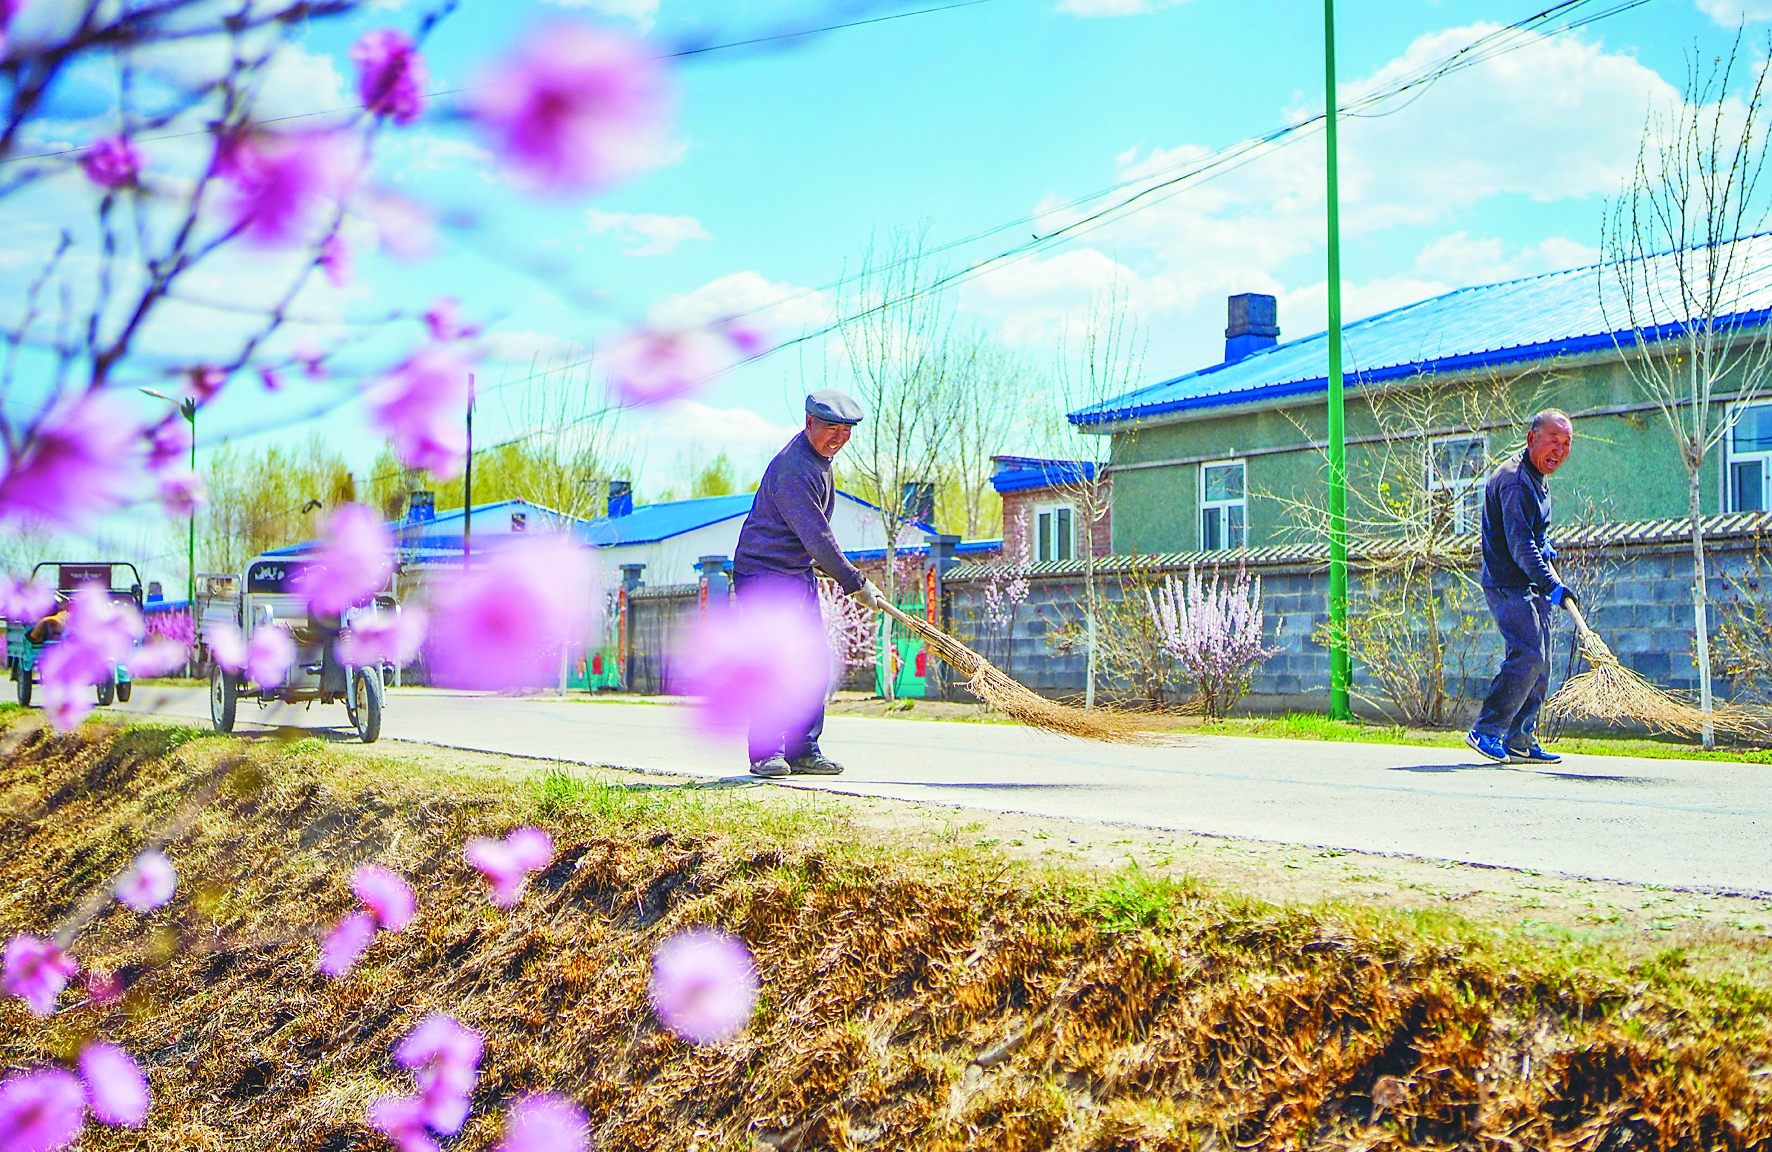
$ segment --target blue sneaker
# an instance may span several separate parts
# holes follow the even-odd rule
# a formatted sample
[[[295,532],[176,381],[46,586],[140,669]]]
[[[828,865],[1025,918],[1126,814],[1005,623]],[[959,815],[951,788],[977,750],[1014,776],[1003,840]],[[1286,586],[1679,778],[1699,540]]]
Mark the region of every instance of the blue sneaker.
[[[1555,764],[1561,763],[1562,756],[1543,749],[1535,740],[1528,748],[1523,750],[1513,744],[1506,747],[1510,763]]]
[[[1473,731],[1466,734],[1466,743],[1480,755],[1496,763],[1508,763],[1509,753],[1501,738],[1485,735]]]

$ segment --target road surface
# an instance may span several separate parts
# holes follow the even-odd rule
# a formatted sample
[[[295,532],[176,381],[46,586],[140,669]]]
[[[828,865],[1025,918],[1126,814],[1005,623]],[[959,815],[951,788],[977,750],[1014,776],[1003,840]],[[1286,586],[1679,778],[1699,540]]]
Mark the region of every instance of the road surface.
[[[958,806],[1489,865],[1639,884],[1753,894],[1772,891],[1772,768],[1735,763],[1571,756],[1555,767],[1493,766],[1465,750],[1227,737],[1184,737],[1174,747],[1126,748],[1089,744],[1007,725],[832,716],[822,745],[849,769],[842,777],[793,777],[786,785]],[[742,740],[706,737],[687,728],[688,712],[674,705],[504,697],[426,689],[391,690],[382,730],[385,738],[707,779],[745,776]],[[241,701],[241,731],[260,721],[346,730],[343,706],[258,708]],[[208,720],[204,690],[142,687],[126,709]]]

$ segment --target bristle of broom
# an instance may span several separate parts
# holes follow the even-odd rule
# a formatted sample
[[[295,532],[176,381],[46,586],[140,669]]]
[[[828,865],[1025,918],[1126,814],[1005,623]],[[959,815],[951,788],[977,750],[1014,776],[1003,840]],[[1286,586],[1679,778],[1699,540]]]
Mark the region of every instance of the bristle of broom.
[[[1151,730],[1123,714],[1101,709],[1082,710],[1051,701],[1022,686],[964,644],[930,624],[911,615],[895,617],[916,631],[935,655],[965,678],[968,692],[1021,724],[1064,735],[1110,743],[1147,744],[1156,742]]]
[[[1635,721],[1655,732],[1688,736],[1701,735],[1707,726],[1714,732],[1743,736],[1760,730],[1761,725],[1746,711],[1728,706],[1714,709],[1708,714],[1662,690],[1622,664],[1597,635],[1589,631],[1580,638],[1589,668],[1567,680],[1545,705],[1553,715],[1564,718],[1586,717],[1612,723]]]

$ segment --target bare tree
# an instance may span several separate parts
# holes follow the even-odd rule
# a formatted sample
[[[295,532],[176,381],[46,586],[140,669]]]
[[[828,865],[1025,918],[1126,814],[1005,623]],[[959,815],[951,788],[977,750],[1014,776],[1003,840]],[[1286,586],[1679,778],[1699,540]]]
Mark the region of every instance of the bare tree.
[[[955,405],[952,445],[942,473],[943,524],[967,539],[980,539],[1002,529],[1001,504],[991,483],[993,468],[992,458],[1025,435],[1031,397],[1041,390],[1022,358],[982,331],[968,334],[957,359],[970,369],[958,375],[956,383],[963,390],[964,402]]]
[[[1115,283],[1093,299],[1080,333],[1064,332],[1052,380],[1055,406],[1048,443],[1051,454],[1083,465],[1076,472],[1056,471],[1056,488],[1071,501],[1084,571],[1086,672],[1085,708],[1094,706],[1099,660],[1097,626],[1100,605],[1094,539],[1095,529],[1110,513],[1112,484],[1107,472],[1113,441],[1107,434],[1078,435],[1068,422],[1067,413],[1091,407],[1134,389],[1142,370],[1147,338],[1130,310],[1124,285]]]
[[[1743,68],[1740,34],[1730,52],[1707,63],[1692,53],[1683,100],[1673,109],[1650,112],[1630,184],[1608,211],[1599,297],[1612,329],[1629,335],[1618,339],[1619,351],[1637,387],[1658,405],[1686,470],[1694,570],[1692,588],[1696,654],[1702,711],[1713,709],[1705,560],[1700,476],[1707,456],[1729,432],[1730,421],[1718,404],[1747,402],[1765,394],[1772,351],[1755,310],[1765,307],[1760,286],[1767,243],[1754,237],[1767,227],[1767,202],[1760,187],[1767,156],[1762,118],[1769,64],[1762,64],[1743,95],[1733,90]],[[1713,731],[1706,725],[1703,745],[1713,746]]]

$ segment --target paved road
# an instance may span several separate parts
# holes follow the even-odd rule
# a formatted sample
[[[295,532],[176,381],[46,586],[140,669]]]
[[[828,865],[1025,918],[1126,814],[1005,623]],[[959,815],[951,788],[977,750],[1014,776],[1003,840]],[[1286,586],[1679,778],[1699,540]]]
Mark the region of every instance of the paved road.
[[[1672,887],[1772,894],[1772,768],[1744,764],[1571,756],[1552,770],[1488,765],[1464,750],[1192,736],[1174,747],[1129,749],[1088,744],[1009,726],[833,716],[823,746],[849,768],[840,778],[793,778],[793,785],[976,808],[1484,864]],[[735,738],[712,739],[685,729],[686,711],[668,705],[523,699],[416,689],[390,692],[384,736],[468,749],[710,778],[742,774],[743,748]],[[201,690],[140,688],[129,708],[207,719],[207,698]],[[345,728],[343,706],[256,710],[242,701],[240,719]]]

